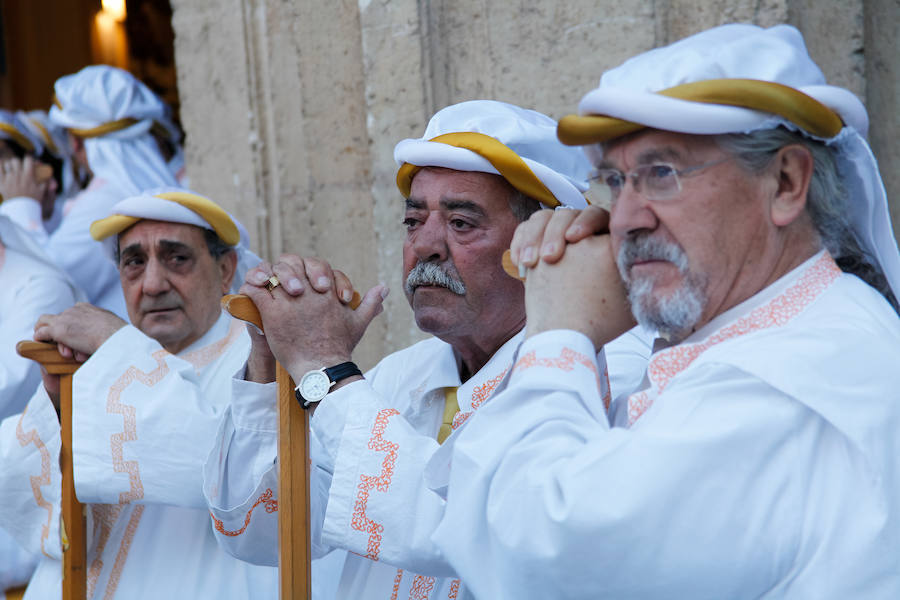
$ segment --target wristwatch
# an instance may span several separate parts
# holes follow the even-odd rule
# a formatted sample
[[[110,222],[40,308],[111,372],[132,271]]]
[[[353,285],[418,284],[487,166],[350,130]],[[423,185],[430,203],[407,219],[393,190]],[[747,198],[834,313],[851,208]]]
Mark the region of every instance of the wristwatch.
[[[310,371],[303,375],[295,389],[296,398],[303,408],[308,408],[311,404],[321,401],[335,384],[342,380],[355,375],[363,375],[356,364],[352,362],[345,362],[334,366]]]

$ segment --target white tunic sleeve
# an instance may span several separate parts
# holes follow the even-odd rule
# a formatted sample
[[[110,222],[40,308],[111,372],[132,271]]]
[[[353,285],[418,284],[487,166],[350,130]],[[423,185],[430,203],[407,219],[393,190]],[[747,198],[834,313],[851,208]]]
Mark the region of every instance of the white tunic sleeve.
[[[48,234],[44,226],[42,215],[42,207],[38,201],[29,197],[20,196],[6,199],[0,204],[0,215],[6,216],[28,234],[41,246],[46,245],[48,238]]]
[[[60,430],[58,417],[44,389],[41,385],[29,402],[24,413],[9,417],[0,423],[0,518],[0,524],[27,552],[61,559],[59,531],[61,492],[61,475],[59,466]]]
[[[254,564],[273,566],[278,565],[277,510],[278,473],[277,468],[277,383],[259,384],[242,380],[243,369],[232,381],[232,402],[225,410],[204,469],[204,492],[209,508],[218,544],[231,555]]]
[[[591,368],[580,368],[564,374],[555,366],[561,353],[592,354],[589,340],[576,332],[556,331],[537,335],[523,344],[508,387],[497,395],[462,432],[454,447],[445,516],[433,538],[478,598],[758,598],[784,579],[804,551],[816,552],[815,539],[836,533],[858,502],[879,514],[878,504],[865,500],[867,492],[834,494],[834,489],[871,490],[858,459],[838,433],[809,409],[756,378],[729,365],[705,364],[672,381],[660,401],[632,429],[614,428],[592,416],[590,405],[601,401]],[[804,523],[817,523],[818,529],[801,538]],[[853,538],[866,535],[849,528],[839,534]]]
[[[73,378],[73,445],[76,492],[81,502],[109,504],[132,503],[156,503],[195,508],[207,507],[202,492],[202,466],[213,441],[221,411],[217,410],[215,399],[203,400],[204,388],[192,364],[163,350],[159,343],[132,326],[125,326],[108,339],[89,360],[84,363]]]
[[[0,317],[0,418],[20,412],[41,380],[39,364],[18,355],[15,348],[17,341],[32,339],[34,326],[41,314],[56,314],[74,304],[75,299],[72,288],[60,277],[45,271],[41,273],[13,280],[3,277],[3,285],[9,288],[11,303],[3,307],[3,313]],[[5,273],[13,265],[7,265],[3,268]],[[5,291],[0,296],[7,297]]]

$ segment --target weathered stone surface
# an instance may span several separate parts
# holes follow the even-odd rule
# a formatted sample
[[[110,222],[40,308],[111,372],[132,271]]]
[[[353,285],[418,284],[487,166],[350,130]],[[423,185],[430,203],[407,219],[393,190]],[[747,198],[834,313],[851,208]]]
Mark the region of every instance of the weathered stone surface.
[[[897,24],[900,20],[898,0],[638,0],[634,2],[583,0],[549,3],[477,0],[337,0],[329,2],[270,0],[172,0],[182,117],[187,134],[188,168],[194,188],[221,201],[246,224],[262,257],[271,259],[286,251],[322,256],[346,272],[361,289],[383,280],[393,289],[385,310],[366,335],[358,354],[359,362],[370,367],[382,355],[421,338],[404,297],[401,283],[402,201],[394,183],[393,145],[402,138],[421,135],[429,116],[447,104],[478,97],[505,100],[559,117],[574,111],[580,97],[597,83],[602,72],[632,55],[724,22],[742,21],[768,26],[787,21],[799,28],[828,79],[868,99],[873,125],[871,136],[891,197],[900,195],[900,146],[892,132],[900,131]],[[900,226],[900,204],[894,202],[894,221]]]

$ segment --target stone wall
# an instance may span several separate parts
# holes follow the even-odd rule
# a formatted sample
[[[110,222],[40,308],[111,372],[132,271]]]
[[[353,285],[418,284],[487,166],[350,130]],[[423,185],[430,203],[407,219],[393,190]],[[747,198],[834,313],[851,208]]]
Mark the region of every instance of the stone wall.
[[[393,290],[383,315],[372,324],[356,357],[367,368],[383,355],[423,336],[414,326],[401,286],[402,202],[394,184],[393,145],[402,138],[421,135],[429,115],[447,104],[474,98],[492,98],[534,108],[557,118],[574,111],[580,96],[596,85],[601,73],[632,55],[724,22],[743,21],[768,26],[783,22],[794,24],[805,34],[810,50],[831,82],[848,87],[869,102],[872,114],[872,143],[881,161],[889,192],[900,191],[900,145],[890,133],[900,131],[896,97],[900,96],[897,31],[900,7],[896,0],[669,0],[536,2],[473,0],[301,0],[172,0],[177,64],[191,186],[223,203],[247,225],[261,255],[270,259],[282,252],[319,255],[347,272],[360,290],[384,280]],[[900,204],[894,203],[894,222],[900,227]]]

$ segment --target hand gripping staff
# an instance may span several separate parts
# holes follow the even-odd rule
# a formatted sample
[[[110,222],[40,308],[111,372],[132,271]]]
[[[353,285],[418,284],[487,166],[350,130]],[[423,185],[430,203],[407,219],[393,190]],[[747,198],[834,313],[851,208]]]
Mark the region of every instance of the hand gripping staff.
[[[60,536],[62,545],[63,567],[62,594],[63,600],[85,600],[87,579],[86,530],[84,507],[78,500],[75,493],[72,450],[72,379],[80,364],[73,359],[63,358],[59,353],[55,344],[32,341],[20,341],[16,347],[18,354],[41,364],[49,374],[60,375],[60,405],[61,445],[60,462],[62,482]]]
[[[304,410],[296,399],[294,391],[295,384],[287,370],[279,363],[276,368],[278,415],[278,455],[279,469],[278,492],[279,585],[281,600],[291,600],[310,597],[310,526],[308,418],[308,411]],[[251,323],[263,331],[261,316],[250,298],[245,295],[227,295],[222,298],[222,305],[233,317]],[[362,299],[355,291],[349,307],[356,309]]]

